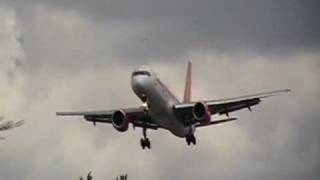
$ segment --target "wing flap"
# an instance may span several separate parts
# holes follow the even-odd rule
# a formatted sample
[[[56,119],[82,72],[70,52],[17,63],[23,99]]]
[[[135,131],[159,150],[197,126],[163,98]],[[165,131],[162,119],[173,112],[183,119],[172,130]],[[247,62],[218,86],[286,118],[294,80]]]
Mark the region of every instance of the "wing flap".
[[[258,98],[254,98],[256,99],[241,100],[243,101],[235,102],[231,102],[223,104],[212,104],[208,103],[208,105],[210,109],[211,112],[222,114],[227,114],[231,112],[232,112],[246,108],[247,108],[250,110],[251,110],[251,106],[257,105],[262,101]]]
[[[156,130],[161,127],[157,124],[150,122],[135,121],[134,123],[133,121],[133,126],[135,127],[139,127],[141,128],[146,127],[147,129],[151,129]]]
[[[57,112],[56,115],[59,116],[98,116],[111,117],[113,112],[115,111],[113,110],[109,111],[85,111],[69,112]]]
[[[201,123],[197,124],[196,123],[196,127],[205,127],[209,126],[223,123],[237,120],[237,118],[226,118],[228,119],[224,119],[212,121],[208,123],[204,124],[199,124]]]

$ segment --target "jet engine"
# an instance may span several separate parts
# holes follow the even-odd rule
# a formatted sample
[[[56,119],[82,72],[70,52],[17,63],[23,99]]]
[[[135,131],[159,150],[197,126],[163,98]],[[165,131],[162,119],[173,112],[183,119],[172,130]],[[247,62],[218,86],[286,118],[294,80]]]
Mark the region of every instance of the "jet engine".
[[[193,115],[196,120],[201,122],[202,123],[206,123],[210,122],[211,118],[211,113],[207,105],[203,102],[199,102],[195,103],[195,104],[193,108]]]
[[[112,121],[113,127],[119,131],[120,132],[124,132],[128,130],[129,124],[129,120],[126,113],[122,110],[118,110],[114,112],[112,116]]]

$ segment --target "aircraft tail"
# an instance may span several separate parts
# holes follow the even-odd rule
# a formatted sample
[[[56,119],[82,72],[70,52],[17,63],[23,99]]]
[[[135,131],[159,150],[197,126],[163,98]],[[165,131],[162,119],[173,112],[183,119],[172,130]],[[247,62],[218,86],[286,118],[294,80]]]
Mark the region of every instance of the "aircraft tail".
[[[192,65],[190,61],[188,63],[186,78],[185,85],[185,87],[183,101],[183,102],[187,103],[185,102],[190,102],[191,100],[191,82],[192,78],[191,80],[192,76],[191,77],[192,73]]]

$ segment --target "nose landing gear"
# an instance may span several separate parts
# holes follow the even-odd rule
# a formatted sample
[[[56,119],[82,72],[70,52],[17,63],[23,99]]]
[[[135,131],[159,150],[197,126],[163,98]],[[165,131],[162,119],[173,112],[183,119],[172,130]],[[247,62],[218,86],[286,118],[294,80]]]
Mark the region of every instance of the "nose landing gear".
[[[143,129],[143,138],[140,139],[140,144],[143,150],[144,149],[147,147],[149,150],[151,148],[151,144],[149,138],[147,138],[146,130],[148,129],[144,128]]]
[[[145,94],[141,94],[143,95],[140,95],[140,98],[143,103],[146,103],[147,101],[147,96]]]
[[[191,143],[195,145],[196,145],[196,139],[194,135],[195,134],[191,134],[191,135],[186,136],[186,141],[188,145],[188,147]]]

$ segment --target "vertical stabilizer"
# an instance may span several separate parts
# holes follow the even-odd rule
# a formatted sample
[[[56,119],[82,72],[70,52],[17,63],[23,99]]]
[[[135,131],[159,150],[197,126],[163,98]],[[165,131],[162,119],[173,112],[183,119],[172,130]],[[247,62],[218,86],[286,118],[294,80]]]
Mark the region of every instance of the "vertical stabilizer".
[[[192,65],[190,61],[188,63],[186,78],[185,87],[184,93],[183,102],[190,102],[191,100],[191,82],[192,78],[191,80],[192,76]]]

